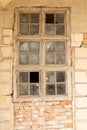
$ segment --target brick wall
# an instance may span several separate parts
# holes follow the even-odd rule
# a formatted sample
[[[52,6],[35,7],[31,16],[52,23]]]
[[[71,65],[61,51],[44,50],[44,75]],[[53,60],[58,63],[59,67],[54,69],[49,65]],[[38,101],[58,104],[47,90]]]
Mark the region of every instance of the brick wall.
[[[17,103],[14,104],[14,112],[15,126],[15,130],[66,130],[64,129],[68,130],[72,130],[72,102],[68,100],[69,101],[58,102],[60,101],[56,102],[39,102]]]

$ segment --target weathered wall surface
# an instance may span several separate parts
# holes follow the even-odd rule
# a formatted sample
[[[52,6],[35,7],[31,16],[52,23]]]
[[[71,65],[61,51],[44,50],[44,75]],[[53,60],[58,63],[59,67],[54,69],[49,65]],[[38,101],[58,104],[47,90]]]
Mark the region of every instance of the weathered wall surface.
[[[12,95],[11,97],[12,91],[12,62],[13,54],[12,49],[13,51],[12,46],[12,29],[8,29],[0,28],[0,130],[7,130],[5,129],[9,130],[13,129],[13,110]]]
[[[45,130],[62,130],[66,129],[67,130],[71,130],[72,128],[72,105],[71,101],[67,101],[61,102],[57,101],[59,102],[38,102],[22,103],[16,103],[14,104],[15,108],[15,130]]]
[[[61,0],[55,0],[55,2],[52,0],[38,0],[40,1],[34,0],[23,0],[25,1],[17,0],[13,0],[10,4],[3,9],[0,10],[0,130],[43,130],[76,130],[86,130],[87,128],[87,97],[87,50],[86,46],[87,42],[87,35],[83,33],[87,33],[87,1],[85,0]],[[14,9],[15,7],[19,7],[21,6],[27,6],[32,7],[30,6],[62,7],[71,7],[71,37],[72,59],[73,63],[72,70],[72,100],[57,102],[42,102],[20,103],[13,103],[12,98],[13,90],[12,92],[13,84],[12,86],[13,72],[13,62],[14,58],[13,56],[14,52],[13,41],[14,37],[13,36],[13,28],[15,20],[14,19]],[[83,42],[84,46],[81,46]],[[14,111],[13,109],[14,106]]]
[[[75,97],[76,111],[76,130],[83,130],[81,129],[86,130],[87,128],[87,34],[84,34],[83,37],[83,46],[80,48],[75,48],[75,94],[74,92],[75,96],[73,97]]]

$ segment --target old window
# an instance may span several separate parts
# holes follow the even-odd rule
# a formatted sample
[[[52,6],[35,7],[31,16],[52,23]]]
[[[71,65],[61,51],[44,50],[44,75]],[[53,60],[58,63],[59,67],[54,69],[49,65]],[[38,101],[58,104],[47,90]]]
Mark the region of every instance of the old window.
[[[70,35],[69,37],[70,32],[70,28],[69,23],[70,23],[69,18],[69,9],[65,8],[18,8],[16,12],[16,18],[17,18],[15,26],[16,38],[15,43],[16,47],[15,54],[16,54],[15,59],[15,66],[14,68],[15,74],[14,91],[15,98],[20,98],[23,100],[29,100],[34,98],[35,99],[40,99],[44,98],[47,100],[52,99],[62,99],[68,97],[70,94],[70,84],[71,86],[70,80],[71,82],[70,75]]]

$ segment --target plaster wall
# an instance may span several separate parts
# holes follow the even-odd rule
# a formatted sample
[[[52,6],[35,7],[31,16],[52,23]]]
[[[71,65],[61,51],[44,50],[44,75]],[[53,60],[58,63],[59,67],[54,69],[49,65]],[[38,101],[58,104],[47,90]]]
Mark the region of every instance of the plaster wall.
[[[24,108],[22,112],[29,107],[30,111],[33,107],[34,108],[33,113],[37,112],[36,111],[36,107],[34,103],[30,105],[31,104],[24,104],[18,103],[20,104],[14,104],[12,99],[13,89],[13,82],[12,84],[13,78],[13,74],[14,46],[13,48],[14,40],[14,21],[15,23],[14,11],[15,7],[27,6],[30,7],[35,6],[35,7],[39,6],[48,7],[70,7],[71,9],[71,40],[72,60],[72,100],[64,103],[64,101],[60,102],[59,103],[58,101],[59,105],[57,103],[53,102],[50,104],[43,104],[43,108],[39,109],[42,110],[46,110],[46,107],[52,107],[53,105],[57,107],[51,110],[55,110],[54,115],[57,113],[56,108],[61,107],[65,108],[66,107],[70,107],[69,113],[71,117],[65,124],[62,121],[66,121],[63,119],[67,118],[66,111],[64,115],[56,116],[61,118],[61,119],[62,124],[59,129],[57,125],[55,126],[56,121],[60,122],[59,119],[53,120],[55,122],[48,122],[52,125],[46,125],[46,121],[51,121],[52,119],[52,114],[50,118],[47,114],[48,113],[52,113],[46,111],[45,114],[45,123],[44,125],[44,120],[42,117],[42,125],[41,129],[46,130],[52,129],[63,130],[86,130],[87,126],[87,116],[86,118],[87,112],[87,102],[86,104],[87,98],[86,99],[87,93],[87,45],[86,47],[87,42],[86,40],[87,38],[85,34],[87,33],[87,1],[85,0],[56,0],[55,1],[51,0],[37,0],[39,1],[33,0],[27,0],[23,1],[19,0],[12,0],[4,9],[0,8],[0,130],[32,130],[36,127],[32,128],[25,123],[23,127],[22,125],[20,124],[24,122],[21,119],[20,114],[19,115],[19,120],[15,120],[15,123],[14,120],[14,114],[16,118],[17,116],[17,109],[19,113],[20,113],[22,109],[23,106]],[[14,111],[15,109],[15,114],[13,113]],[[36,116],[34,115],[32,114],[32,116]],[[34,121],[32,121],[33,123],[34,125]]]

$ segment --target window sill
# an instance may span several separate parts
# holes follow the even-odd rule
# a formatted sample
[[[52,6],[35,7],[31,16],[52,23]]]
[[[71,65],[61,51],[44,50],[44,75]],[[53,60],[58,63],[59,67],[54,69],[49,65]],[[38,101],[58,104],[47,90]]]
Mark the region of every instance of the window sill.
[[[32,102],[30,101],[37,102],[41,102],[45,101],[50,102],[55,101],[59,101],[72,100],[72,97],[68,95],[69,96],[65,95],[61,95],[63,96],[51,96],[39,97],[40,96],[36,97],[38,96],[32,97],[28,97],[22,96],[24,97],[13,98],[13,102],[22,102],[20,103],[25,102]]]

